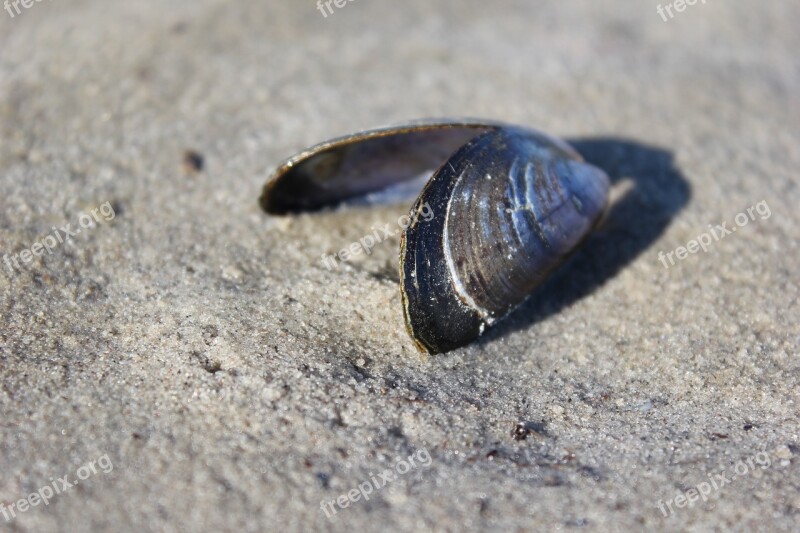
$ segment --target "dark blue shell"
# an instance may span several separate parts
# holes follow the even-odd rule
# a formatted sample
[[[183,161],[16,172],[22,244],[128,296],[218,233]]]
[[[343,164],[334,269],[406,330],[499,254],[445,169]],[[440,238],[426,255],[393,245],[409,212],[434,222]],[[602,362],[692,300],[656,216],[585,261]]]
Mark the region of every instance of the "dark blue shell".
[[[422,172],[438,167],[411,209],[411,224],[404,232],[401,244],[401,290],[407,329],[419,348],[430,353],[444,352],[470,343],[488,327],[526,299],[541,281],[572,253],[601,217],[607,203],[609,180],[604,172],[586,163],[568,144],[535,131],[504,124],[470,120],[453,121],[427,121],[367,131],[321,143],[285,161],[266,184],[260,202],[267,212],[278,214],[318,209],[419,176]]]
[[[458,150],[433,176],[412,208],[412,212],[427,204],[434,214],[430,222],[417,222],[406,230],[401,251],[401,284],[408,330],[421,348],[432,353],[448,351],[471,342],[487,327],[525,300],[550,272],[565,260],[591,230],[602,214],[607,203],[609,179],[602,171],[586,163],[566,144],[536,132],[508,127],[489,131],[478,136]]]

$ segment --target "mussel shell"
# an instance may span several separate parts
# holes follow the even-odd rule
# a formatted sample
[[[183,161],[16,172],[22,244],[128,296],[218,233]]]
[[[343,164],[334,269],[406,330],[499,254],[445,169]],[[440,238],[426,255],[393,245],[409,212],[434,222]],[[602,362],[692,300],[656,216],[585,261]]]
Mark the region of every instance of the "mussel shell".
[[[482,133],[462,147],[436,172],[423,190],[411,211],[414,223],[404,232],[401,248],[401,284],[406,322],[410,334],[420,348],[430,353],[445,352],[470,343],[488,326],[525,300],[550,271],[563,262],[590,231],[601,216],[607,203],[609,179],[602,171],[583,162],[580,156],[565,143],[536,132],[519,128],[505,127]],[[427,204],[434,215],[429,221],[413,215]]]
[[[407,329],[419,348],[430,353],[444,352],[469,344],[488,327],[526,299],[541,281],[570,255],[599,220],[607,204],[609,180],[604,172],[586,163],[567,143],[535,131],[500,123],[467,119],[423,121],[362,132],[318,144],[283,162],[267,182],[259,202],[268,213],[281,214],[319,209],[409,180],[437,168],[410,210],[411,225],[402,233],[400,261],[401,292]]]

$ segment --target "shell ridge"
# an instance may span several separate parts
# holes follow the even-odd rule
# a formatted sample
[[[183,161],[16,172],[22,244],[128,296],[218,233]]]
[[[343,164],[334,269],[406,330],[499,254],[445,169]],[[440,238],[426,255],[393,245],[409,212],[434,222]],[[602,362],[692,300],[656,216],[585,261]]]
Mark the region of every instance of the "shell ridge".
[[[443,243],[444,255],[451,278],[451,283],[457,296],[460,298],[463,304],[478,313],[481,319],[485,321],[490,314],[487,310],[478,305],[472,297],[468,293],[460,277],[452,256],[452,250],[450,246],[449,228],[450,214],[450,210],[454,200],[454,196],[451,196],[446,206],[443,234]],[[454,184],[452,189],[456,189],[466,174],[466,170],[459,175]]]
[[[546,249],[552,249],[550,241],[541,223],[543,210],[539,204],[542,200],[536,198],[535,194],[536,190],[535,185],[538,178],[538,173],[533,162],[528,162],[525,169],[526,197],[531,212],[530,223],[534,231],[539,238]],[[536,172],[537,177],[532,176]],[[534,195],[532,199],[530,195]]]

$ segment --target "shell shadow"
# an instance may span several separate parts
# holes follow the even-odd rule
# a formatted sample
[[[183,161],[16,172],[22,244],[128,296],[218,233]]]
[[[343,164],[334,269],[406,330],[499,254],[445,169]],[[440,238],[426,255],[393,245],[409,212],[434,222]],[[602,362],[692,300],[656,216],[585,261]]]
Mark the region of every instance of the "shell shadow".
[[[666,229],[674,218],[688,203],[691,197],[691,186],[674,164],[673,154],[666,150],[625,139],[611,138],[567,139],[588,162],[604,170],[611,179],[613,196],[614,188],[629,180],[633,184],[619,198],[613,199],[604,221],[569,260],[555,271],[522,305],[479,340],[480,344],[488,343],[545,319],[593,292],[651,246]]]

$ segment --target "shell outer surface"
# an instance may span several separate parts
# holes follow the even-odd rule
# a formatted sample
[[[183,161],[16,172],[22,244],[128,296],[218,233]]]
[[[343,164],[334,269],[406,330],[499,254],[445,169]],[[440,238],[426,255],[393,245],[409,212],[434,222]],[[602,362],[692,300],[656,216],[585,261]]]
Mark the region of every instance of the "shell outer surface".
[[[513,127],[504,127],[482,133],[460,148],[432,177],[411,209],[412,215],[426,203],[434,213],[430,222],[419,223],[419,216],[404,232],[401,248],[401,287],[407,329],[419,348],[430,353],[446,352],[470,343],[492,324],[523,302],[548,274],[571,254],[599,220],[607,204],[609,179],[602,171],[588,164],[567,144],[534,131]]]

